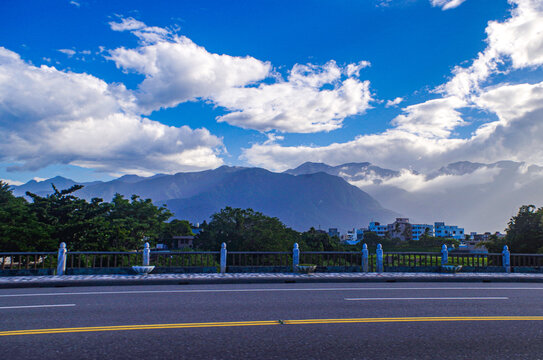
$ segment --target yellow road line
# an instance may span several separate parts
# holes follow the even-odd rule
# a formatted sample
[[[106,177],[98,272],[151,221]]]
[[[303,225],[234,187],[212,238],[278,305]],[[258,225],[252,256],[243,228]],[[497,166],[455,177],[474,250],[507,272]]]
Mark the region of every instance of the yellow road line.
[[[225,327],[248,326],[294,325],[313,324],[331,324],[354,323],[380,323],[403,322],[440,322],[483,321],[543,321],[543,316],[475,316],[469,317],[402,317],[380,318],[356,318],[334,319],[313,319],[291,320],[254,321],[236,322],[217,322],[195,323],[161,324],[108,326],[63,328],[0,331],[0,336],[29,335],[66,333],[93,332],[135,330],[168,329],[191,328]]]

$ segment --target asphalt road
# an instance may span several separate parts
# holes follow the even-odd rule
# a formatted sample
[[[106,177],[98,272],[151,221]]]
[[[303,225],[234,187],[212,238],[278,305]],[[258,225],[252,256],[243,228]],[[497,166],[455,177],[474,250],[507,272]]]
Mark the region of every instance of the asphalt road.
[[[390,283],[333,284],[312,284],[196,285],[12,289],[0,290],[0,358],[13,359],[281,359],[543,359],[543,284],[478,283]]]

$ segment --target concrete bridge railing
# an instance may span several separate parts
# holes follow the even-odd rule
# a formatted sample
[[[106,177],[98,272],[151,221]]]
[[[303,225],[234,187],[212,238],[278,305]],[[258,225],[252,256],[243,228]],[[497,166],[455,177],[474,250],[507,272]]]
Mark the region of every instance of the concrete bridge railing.
[[[218,251],[151,251],[147,245],[144,251],[112,252],[91,252],[69,251],[65,243],[61,243],[58,252],[0,253],[0,276],[4,275],[47,274],[51,275],[78,274],[133,274],[131,267],[137,265],[155,265],[154,273],[197,272],[219,273],[234,272],[296,272],[303,267],[303,271],[310,269],[320,272],[452,272],[456,271],[493,272],[543,272],[543,254],[511,254],[506,245],[502,253],[464,253],[449,251],[444,244],[441,252],[386,252],[379,243],[374,253],[370,252],[366,243],[359,252],[348,252],[304,251],[295,243],[292,250],[280,252],[266,251],[258,252],[228,251],[224,242]]]

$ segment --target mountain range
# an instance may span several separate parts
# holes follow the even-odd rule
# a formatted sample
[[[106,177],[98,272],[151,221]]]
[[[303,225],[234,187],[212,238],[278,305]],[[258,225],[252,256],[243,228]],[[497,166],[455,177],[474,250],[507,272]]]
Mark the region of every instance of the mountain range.
[[[87,200],[98,197],[108,201],[117,193],[129,197],[134,193],[143,198],[151,198],[157,206],[164,204],[174,213],[176,218],[186,219],[194,223],[209,219],[210,215],[227,206],[243,208],[251,208],[267,215],[277,217],[287,225],[297,230],[303,231],[311,227],[327,229],[331,227],[346,229],[368,223],[371,219],[382,218],[390,221],[400,215],[384,208],[368,194],[347,182],[342,178],[321,172],[296,176],[285,173],[275,173],[259,168],[250,168],[222,166],[216,169],[199,172],[183,173],[172,175],[157,175],[147,178],[130,175],[106,182],[81,183],[85,186],[74,194]],[[52,193],[51,183],[59,189],[67,188],[77,183],[60,176],[40,182],[31,181],[23,185],[14,187],[14,195],[23,196],[27,190],[42,196]]]
[[[502,161],[490,164],[463,161],[449,164],[438,169],[424,173],[410,169],[391,170],[365,162],[331,166],[326,164],[308,162],[282,173],[274,173],[261,168],[231,167],[225,166],[212,170],[171,175],[158,174],[147,178],[134,175],[127,175],[111,181],[103,182],[81,183],[86,186],[75,194],[86,199],[99,196],[108,202],[116,192],[128,197],[133,194],[152,199],[157,204],[166,204],[176,217],[196,222],[209,219],[210,215],[226,206],[246,208],[250,207],[271,216],[276,216],[286,224],[298,230],[305,230],[311,227],[322,228],[335,227],[344,230],[355,227],[366,227],[371,220],[387,223],[399,215],[409,217],[412,223],[430,223],[440,221],[464,227],[466,232],[504,231],[511,216],[517,213],[519,207],[526,204],[543,205],[543,167],[510,161]],[[27,190],[42,196],[51,193],[51,182],[61,190],[77,183],[61,176],[46,180],[38,182],[33,180],[23,185],[13,187],[16,195],[24,195]]]
[[[318,163],[305,163],[295,169],[286,170],[292,174],[308,174],[318,170],[341,177],[363,190],[379,201],[383,206],[409,217],[412,223],[430,223],[441,221],[464,227],[467,232],[504,231],[511,217],[516,214],[521,205],[533,204],[537,206],[543,206],[543,167],[512,161],[501,161],[489,164],[462,161],[449,164],[425,174],[411,169],[392,170],[378,167],[369,163],[352,163],[334,166]]]

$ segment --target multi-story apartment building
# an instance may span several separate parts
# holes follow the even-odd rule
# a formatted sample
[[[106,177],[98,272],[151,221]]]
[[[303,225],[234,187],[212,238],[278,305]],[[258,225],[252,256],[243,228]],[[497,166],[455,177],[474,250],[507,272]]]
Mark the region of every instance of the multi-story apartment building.
[[[390,238],[398,238],[402,241],[408,241],[412,239],[412,226],[409,222],[409,218],[396,218],[395,222],[387,225],[387,233]]]
[[[447,238],[451,238],[459,240],[465,240],[464,229],[454,225],[447,225],[443,222],[435,222],[434,227],[435,237]]]
[[[429,236],[434,236],[434,227],[433,225],[425,224],[412,224],[412,239],[415,240],[420,240],[421,236],[425,234]]]
[[[370,231],[375,233],[379,236],[385,237],[387,230],[387,225],[382,225],[378,222],[370,222],[368,229],[368,231]]]

